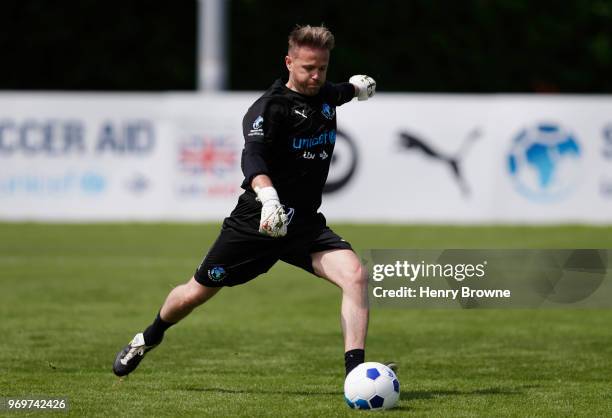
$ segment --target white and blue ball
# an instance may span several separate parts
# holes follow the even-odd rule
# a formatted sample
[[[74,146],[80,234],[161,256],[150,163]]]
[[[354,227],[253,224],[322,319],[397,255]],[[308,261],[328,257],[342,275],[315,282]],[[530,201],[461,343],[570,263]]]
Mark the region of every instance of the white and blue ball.
[[[380,363],[374,362],[367,362],[361,364],[352,370],[346,378],[344,386],[344,394],[346,402],[351,408],[358,409],[368,409],[372,410],[393,408],[399,399],[400,391],[400,386],[398,378],[390,368]]]

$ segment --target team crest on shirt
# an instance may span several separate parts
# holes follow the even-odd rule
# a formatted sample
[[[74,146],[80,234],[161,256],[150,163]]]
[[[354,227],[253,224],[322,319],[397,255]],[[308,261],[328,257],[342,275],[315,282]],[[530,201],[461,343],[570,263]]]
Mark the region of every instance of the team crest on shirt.
[[[335,116],[335,108],[326,103],[325,102],[322,106],[322,113],[324,117],[330,120]]]
[[[262,116],[260,114],[255,120],[252,125],[252,128],[248,134],[248,136],[263,136],[263,128],[262,128],[264,120]]]
[[[227,271],[221,266],[213,266],[215,267],[211,267],[208,271],[208,276],[210,280],[217,282],[223,280],[227,275]]]

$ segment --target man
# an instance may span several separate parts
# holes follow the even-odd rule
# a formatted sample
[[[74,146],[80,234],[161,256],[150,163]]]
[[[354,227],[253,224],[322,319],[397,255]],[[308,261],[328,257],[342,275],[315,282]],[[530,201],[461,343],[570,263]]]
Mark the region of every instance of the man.
[[[166,330],[216,294],[222,287],[242,284],[267,271],[280,259],[336,284],[342,291],[341,319],[344,341],[346,374],[363,361],[368,319],[367,283],[363,268],[350,245],[326,226],[325,218],[318,212],[336,138],[336,123],[335,108],[353,99],[366,100],[375,93],[375,81],[368,76],[352,76],[348,83],[332,84],[326,81],[330,52],[334,46],[334,37],[326,27],[297,26],[290,34],[288,52],[285,61],[289,74],[288,82],[277,80],[248,110],[243,120],[245,143],[241,164],[245,178],[242,186],[245,190],[230,216],[224,220],[221,233],[191,279],[171,291],[153,323],[117,354],[113,369],[116,375],[125,376],[136,368],[146,353],[160,343]]]

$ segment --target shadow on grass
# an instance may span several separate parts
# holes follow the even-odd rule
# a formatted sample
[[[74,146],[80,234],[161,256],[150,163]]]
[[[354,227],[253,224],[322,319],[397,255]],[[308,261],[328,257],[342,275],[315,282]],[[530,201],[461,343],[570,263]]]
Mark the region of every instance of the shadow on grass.
[[[524,393],[524,389],[533,388],[537,386],[523,386],[510,388],[495,387],[463,391],[459,390],[440,390],[418,391],[402,391],[399,399],[407,401],[422,399],[432,399],[437,397],[454,396],[472,396],[495,395],[520,395]],[[223,394],[254,394],[287,395],[310,396],[341,396],[344,394],[340,391],[322,391],[318,390],[308,391],[276,390],[246,389],[231,389],[211,387],[187,387],[182,390],[190,391],[216,393]]]
[[[402,391],[399,399],[408,401],[422,399],[430,399],[438,397],[453,396],[472,396],[495,395],[519,395],[524,394],[524,389],[530,389],[538,386],[529,385],[527,386],[522,386],[509,388],[495,387],[462,391],[460,390],[446,390],[412,391]]]
[[[183,389],[187,391],[206,392],[224,394],[255,394],[259,395],[263,394],[276,395],[286,395],[309,396],[327,396],[331,395],[338,396],[343,396],[343,392],[339,391],[293,391],[287,390],[283,391],[267,390],[235,389],[214,388],[192,387],[188,387]]]
[[[343,397],[343,393],[340,391],[294,391],[254,390],[239,390],[216,388],[206,388],[188,387],[183,390],[191,391],[229,394],[273,395],[280,395],[289,396],[293,395],[300,396],[333,396],[337,397],[340,403],[344,404]],[[385,412],[389,413],[401,413],[414,409],[408,406],[397,406],[392,409]]]
[[[537,386],[520,386],[522,387],[503,388],[499,387],[495,387],[460,391],[462,390],[446,390],[412,391],[402,391],[400,394],[400,401],[408,402],[414,400],[428,400],[442,397],[459,396],[477,396],[500,395],[520,395],[524,393],[524,389],[532,388]],[[392,409],[391,411],[409,411],[415,409],[407,405],[400,405]]]
[[[463,396],[478,396],[501,395],[507,396],[524,394],[525,389],[534,388],[538,386],[530,385],[525,386],[511,387],[506,388],[502,387],[493,387],[470,390],[435,390],[413,391],[402,391],[400,395],[400,400],[407,403],[412,400],[433,399],[442,397]],[[324,391],[318,390],[308,391],[245,389],[229,389],[213,387],[186,387],[182,390],[208,393],[227,394],[268,395],[301,396],[336,396],[340,398],[344,395],[341,391]],[[408,404],[399,405],[386,413],[404,413],[415,409]]]

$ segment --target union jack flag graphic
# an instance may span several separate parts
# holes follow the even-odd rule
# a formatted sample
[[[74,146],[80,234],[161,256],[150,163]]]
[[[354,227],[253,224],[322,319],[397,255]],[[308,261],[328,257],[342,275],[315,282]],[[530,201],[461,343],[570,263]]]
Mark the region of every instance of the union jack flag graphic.
[[[194,174],[211,174],[217,176],[221,176],[238,168],[238,152],[233,143],[224,138],[213,138],[202,136],[196,136],[190,138],[180,144],[179,155],[179,163],[182,170]]]

